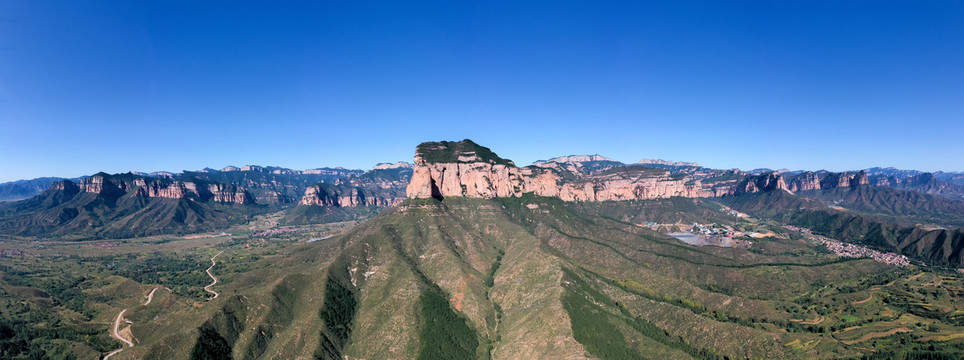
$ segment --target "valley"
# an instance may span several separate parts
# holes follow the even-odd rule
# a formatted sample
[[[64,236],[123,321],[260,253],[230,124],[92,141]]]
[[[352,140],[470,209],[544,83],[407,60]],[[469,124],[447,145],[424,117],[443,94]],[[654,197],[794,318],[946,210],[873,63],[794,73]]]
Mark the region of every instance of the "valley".
[[[391,1],[6,1],[0,7],[0,360],[738,360],[964,360],[964,155],[959,140],[964,134],[964,1],[699,1]]]
[[[462,143],[440,153],[435,143],[419,147],[436,153],[418,152],[406,198],[389,203],[369,202],[364,189],[347,197],[318,195],[336,188],[304,187],[311,204],[261,205],[255,212],[204,231],[110,238],[72,236],[69,232],[7,233],[0,242],[0,357],[19,359],[47,356],[123,359],[454,358],[477,359],[557,358],[637,359],[814,358],[956,358],[964,352],[964,277],[957,269],[955,244],[941,241],[942,254],[916,252],[923,244],[891,247],[867,237],[881,227],[848,225],[841,231],[804,221],[817,212],[913,229],[895,209],[911,208],[904,204],[875,212],[870,204],[855,212],[831,209],[809,190],[792,192],[779,175],[729,173],[727,183],[713,186],[727,196],[663,196],[679,182],[688,183],[693,175],[677,176],[664,169],[622,171],[611,159],[567,157],[536,169],[521,169],[475,143]],[[572,198],[556,190],[574,188],[578,185],[597,200]],[[549,173],[559,185],[553,190],[530,180]],[[857,185],[854,191],[873,192],[872,185]],[[387,191],[401,193],[397,178]],[[638,190],[650,186],[666,186],[656,192]],[[896,231],[905,237],[922,230]],[[97,227],[81,231],[99,235]],[[673,236],[699,238],[685,242]],[[632,196],[615,202],[611,196]],[[945,213],[933,219],[954,219]]]

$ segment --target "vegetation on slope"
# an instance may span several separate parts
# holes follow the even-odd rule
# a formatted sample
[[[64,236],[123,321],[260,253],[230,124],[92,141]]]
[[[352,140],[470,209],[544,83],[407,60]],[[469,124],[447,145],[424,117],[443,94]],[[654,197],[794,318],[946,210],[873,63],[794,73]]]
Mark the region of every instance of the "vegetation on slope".
[[[787,224],[809,228],[819,234],[840,240],[861,243],[885,251],[904,254],[912,258],[934,264],[957,266],[964,264],[964,229],[927,228],[897,220],[885,210],[879,210],[886,215],[878,215],[842,210],[831,209],[815,200],[779,191],[765,193],[749,194],[733,197],[721,198],[721,202],[730,206],[737,210],[761,217],[773,219]]]
[[[1,271],[17,276],[2,287],[0,317],[6,325],[19,321],[35,329],[22,330],[11,324],[14,339],[23,339],[34,331],[59,331],[65,336],[44,333],[15,357],[47,350],[57,355],[103,354],[120,346],[108,336],[105,328],[124,307],[138,345],[123,351],[124,356],[150,358],[298,357],[339,358],[538,358],[585,354],[601,358],[821,358],[904,352],[917,357],[964,353],[964,280],[956,273],[886,266],[868,259],[841,260],[774,223],[730,217],[714,204],[690,199],[595,204],[563,202],[557,199],[526,196],[521,198],[413,200],[384,212],[343,235],[308,243],[318,233],[294,232],[261,236],[237,235],[174,252],[147,250],[179,243],[142,240],[137,256],[0,257]],[[746,248],[695,247],[638,225],[653,217],[684,221],[713,221],[771,234],[746,244]],[[221,297],[212,302],[187,290],[204,285],[210,255],[225,249],[216,269]],[[159,290],[155,305],[143,306],[145,296],[158,283],[174,291]],[[66,329],[90,327],[90,337],[67,335]],[[134,249],[123,243],[104,252]]]
[[[422,160],[429,164],[440,163],[457,163],[466,162],[459,160],[460,156],[474,156],[478,157],[478,161],[509,166],[514,166],[513,162],[507,159],[503,159],[497,155],[488,148],[477,144],[468,138],[458,142],[447,141],[433,142],[427,142],[419,144],[416,149],[416,155],[422,158]]]
[[[232,348],[245,328],[247,312],[247,307],[238,295],[229,299],[212,318],[199,327],[199,335],[190,356],[191,360],[226,359],[231,359]]]
[[[446,298],[441,295],[440,290],[428,289],[420,296],[420,312],[419,337],[421,344],[417,359],[425,360],[442,359],[450,359],[454,360],[463,359],[468,360],[475,359],[478,345],[477,334],[467,325],[466,320],[454,312]]]
[[[319,313],[321,319],[323,323],[323,329],[321,333],[321,343],[315,353],[316,359],[340,359],[344,358],[342,351],[349,341],[351,334],[354,317],[357,310],[357,301],[352,290],[345,282],[348,275],[345,266],[330,269],[325,286],[325,297],[324,304]]]

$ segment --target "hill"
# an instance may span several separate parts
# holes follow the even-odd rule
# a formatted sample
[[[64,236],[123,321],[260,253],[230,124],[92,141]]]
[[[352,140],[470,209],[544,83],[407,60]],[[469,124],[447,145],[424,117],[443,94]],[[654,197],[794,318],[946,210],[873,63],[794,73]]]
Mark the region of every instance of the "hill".
[[[902,290],[905,285],[929,289],[910,279],[914,273],[865,259],[841,259],[797,240],[774,238],[756,240],[750,249],[693,246],[604,214],[647,212],[665,206],[661,200],[593,205],[525,195],[520,198],[477,199],[457,197],[409,200],[334,239],[284,248],[280,254],[245,266],[251,270],[231,274],[232,268],[258,250],[222,245],[224,267],[214,269],[227,283],[216,288],[218,299],[194,305],[176,297],[164,311],[146,306],[129,308],[132,333],[140,342],[118,354],[118,359],[179,357],[184,358],[394,358],[445,359],[588,358],[615,359],[650,358],[719,359],[730,358],[836,358],[901,349],[937,355],[959,353],[958,342],[920,343],[911,339],[930,335],[929,327],[948,335],[963,329],[952,319],[914,307],[925,296]],[[941,295],[929,301],[945,304],[955,298]],[[873,335],[903,328],[891,337]]]
[[[302,205],[303,217],[322,209],[351,220],[342,225],[288,226],[275,212],[232,227],[231,235],[190,239],[138,239],[103,244],[36,242],[19,238],[0,243],[0,251],[19,245],[0,257],[0,355],[97,358],[115,350],[112,359],[346,359],[513,359],[546,358],[594,359],[873,358],[960,358],[964,345],[964,278],[955,272],[912,264],[892,265],[869,256],[843,257],[829,248],[828,234],[879,247],[890,244],[897,250],[951,262],[958,258],[932,249],[957,242],[955,235],[913,235],[919,240],[890,242],[889,234],[906,235],[899,225],[889,224],[905,207],[893,207],[893,215],[830,208],[823,200],[790,193],[777,173],[729,180],[742,191],[722,198],[666,196],[615,201],[603,195],[590,200],[541,195],[524,180],[541,176],[568,181],[557,169],[517,168],[511,162],[464,143],[447,147],[464,159],[451,163],[416,161],[407,198],[361,223],[350,218],[369,207]],[[83,200],[93,209],[106,202],[173,200],[140,196],[141,177],[100,175],[74,190],[66,183],[42,202],[51,207]],[[697,181],[662,169],[634,166],[572,173],[573,179],[594,192],[615,188]],[[407,178],[400,174],[372,174],[371,180],[318,185],[330,201],[359,200],[356,185],[367,181],[397,183]],[[658,231],[692,229],[714,234],[721,246],[696,246]],[[830,197],[867,191],[858,176],[835,177],[849,186],[825,189]],[[207,206],[249,207],[262,205],[218,202],[199,193],[180,200]],[[864,195],[848,197],[854,205],[881,206]],[[243,190],[222,184],[222,191],[235,194]],[[178,188],[171,179],[156,190]],[[814,235],[786,223],[813,228]]]
[[[803,192],[799,195],[781,191],[764,192],[721,198],[720,202],[735,209],[755,216],[777,220],[782,223],[811,229],[816,233],[836,239],[863,244],[879,249],[903,254],[928,263],[957,267],[964,265],[964,231],[958,228],[944,228],[915,224],[914,217],[905,217],[911,215],[922,214],[929,219],[934,219],[935,214],[940,215],[937,219],[943,219],[957,223],[960,219],[958,214],[942,212],[948,208],[930,205],[918,208],[913,205],[915,200],[927,196],[912,192],[904,192],[885,188],[860,187],[851,189],[816,190]],[[830,205],[817,199],[833,199]],[[961,206],[952,202],[948,207]],[[942,204],[944,200],[936,200],[936,204]],[[860,211],[847,210],[852,208]]]
[[[21,180],[3,183],[0,183],[0,201],[13,201],[25,199],[35,196],[49,187],[56,182],[65,179],[54,177],[43,177],[27,180]]]
[[[9,204],[0,214],[0,232],[12,235],[42,237],[59,237],[69,239],[86,239],[100,237],[115,238],[167,234],[181,234],[218,229],[247,219],[248,215],[263,210],[251,205],[251,196],[242,189],[226,185],[195,180],[186,182],[145,177],[131,174],[111,175],[100,173],[75,183],[69,180],[63,180],[54,184],[42,194],[30,199]]]
[[[36,237],[54,237],[66,239],[118,238],[167,234],[184,234],[215,230],[251,220],[252,216],[270,212],[285,212],[286,222],[293,224],[320,223],[369,217],[385,207],[395,205],[405,197],[404,189],[410,180],[412,169],[404,166],[372,170],[367,172],[339,169],[315,169],[306,173],[277,168],[246,167],[240,169],[216,170],[163,175],[115,174],[98,173],[78,181],[62,180],[52,183],[47,190],[33,198],[0,205],[0,234]],[[349,210],[320,209],[316,207],[365,207],[370,209]]]

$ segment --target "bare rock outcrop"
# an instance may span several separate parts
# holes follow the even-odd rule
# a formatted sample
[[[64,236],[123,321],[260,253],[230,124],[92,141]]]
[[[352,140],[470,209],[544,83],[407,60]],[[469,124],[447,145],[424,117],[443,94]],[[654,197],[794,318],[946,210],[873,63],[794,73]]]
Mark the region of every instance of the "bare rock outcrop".
[[[207,192],[211,193],[211,199],[216,202],[243,204],[249,204],[254,203],[254,197],[242,188],[221,184],[208,184],[206,187]]]
[[[775,172],[771,172],[755,176],[749,177],[737,185],[729,194],[738,195],[747,193],[764,192],[783,190],[789,190],[781,174]]]
[[[684,174],[670,175],[669,171],[641,166],[620,166],[597,172],[587,172],[577,169],[575,163],[587,161],[612,161],[601,156],[565,157],[541,162],[529,167],[519,168],[510,161],[499,157],[488,149],[468,140],[457,142],[432,142],[419,145],[414,158],[415,168],[406,194],[410,198],[442,198],[450,196],[476,198],[517,197],[529,193],[541,196],[557,197],[565,201],[610,201],[667,198],[676,196],[685,197],[703,197],[720,196],[730,192],[733,186],[704,186],[700,180],[691,179]],[[786,187],[780,178],[774,180],[782,188]]]
[[[792,180],[789,185],[789,190],[794,192],[799,191],[816,190],[821,188],[820,180],[818,174],[810,171],[805,171]]]
[[[182,181],[163,178],[148,177],[131,174],[124,174],[110,175],[103,173],[99,173],[80,180],[79,184],[75,184],[67,179],[52,186],[53,190],[72,191],[92,193],[108,197],[118,197],[130,194],[136,197],[183,199],[198,201],[206,201],[211,200],[217,202],[243,204],[249,204],[254,202],[254,197],[243,188],[235,186],[216,183],[199,183],[195,181]]]
[[[836,173],[830,173],[823,178],[820,183],[820,189],[827,189],[843,187],[853,187],[865,185],[870,185],[870,180],[865,171],[862,170],[857,173],[852,175],[846,172]]]
[[[405,199],[401,197],[389,196],[380,196],[371,190],[348,185],[317,184],[309,187],[306,191],[299,204],[305,206],[357,207],[358,206],[376,206],[387,207],[394,206]]]
[[[870,183],[869,177],[865,171],[861,170],[851,179],[850,186],[858,186],[869,185]]]

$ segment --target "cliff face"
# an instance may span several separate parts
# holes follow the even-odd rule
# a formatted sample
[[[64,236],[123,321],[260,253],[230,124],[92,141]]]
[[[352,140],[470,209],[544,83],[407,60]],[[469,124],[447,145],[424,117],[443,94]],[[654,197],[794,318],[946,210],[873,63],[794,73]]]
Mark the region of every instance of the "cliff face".
[[[69,180],[62,180],[54,183],[50,186],[50,189],[58,191],[62,191],[72,195],[76,194],[80,192],[79,186],[75,183]]]
[[[111,175],[100,173],[81,180],[78,185],[66,179],[51,186],[54,190],[83,192],[96,194],[109,197],[118,197],[130,194],[137,197],[184,199],[243,204],[249,204],[254,202],[253,197],[243,188],[235,186],[213,183],[201,183],[189,180],[183,181],[170,180],[165,178],[157,178],[145,177],[129,174]]]
[[[794,192],[799,191],[816,190],[821,188],[820,180],[817,174],[810,171],[806,171],[797,176],[794,180],[790,182],[789,186],[789,190]]]
[[[218,202],[225,202],[241,204],[249,204],[254,202],[253,196],[243,189],[234,186],[219,184],[209,184],[207,187],[207,192],[211,194],[213,201]],[[194,183],[186,183],[190,185]]]
[[[411,179],[411,170],[409,166],[392,166],[378,167],[359,176],[337,181],[333,183],[320,183],[309,186],[298,205],[306,206],[328,206],[341,207],[374,206],[387,207],[394,206],[402,202],[406,198],[404,190]]]
[[[748,193],[763,192],[767,192],[779,190],[789,190],[789,189],[783,178],[779,173],[772,172],[750,177],[749,177],[737,185],[729,194],[738,195]]]
[[[557,197],[565,201],[596,201],[652,199],[674,197],[707,197],[724,195],[732,191],[732,186],[706,186],[699,180],[692,179],[686,176],[670,175],[668,171],[640,166],[622,166],[587,173],[579,162],[612,161],[601,157],[565,157],[555,159],[524,168],[518,168],[510,161],[500,158],[489,150],[467,140],[460,142],[423,143],[418,147],[414,159],[415,169],[406,193],[409,198],[443,198],[448,196],[482,198],[519,196],[530,193],[541,196]]]
[[[827,173],[821,178],[819,174],[809,171],[807,171],[795,176],[789,183],[788,189],[794,192],[812,190],[862,186],[871,184],[871,180],[865,171],[860,171],[852,175],[846,172],[838,173]],[[874,186],[880,186],[888,184],[892,180],[881,178],[875,178]],[[898,180],[892,179],[896,182]]]
[[[404,198],[388,196],[381,196],[370,190],[352,186],[337,186],[326,184],[317,184],[309,187],[299,204],[306,206],[322,206],[345,207],[368,206],[378,206],[387,207],[394,206],[404,200]]]

